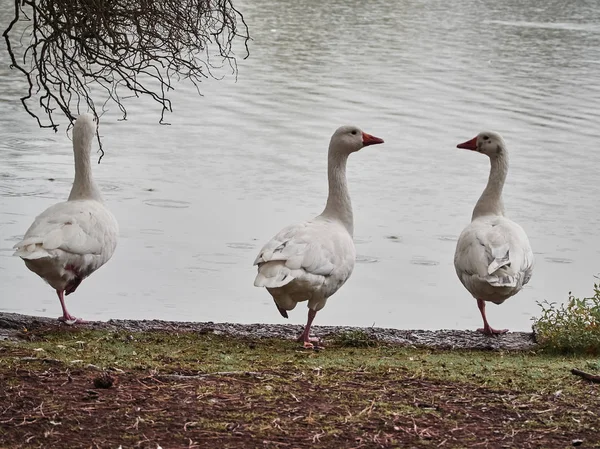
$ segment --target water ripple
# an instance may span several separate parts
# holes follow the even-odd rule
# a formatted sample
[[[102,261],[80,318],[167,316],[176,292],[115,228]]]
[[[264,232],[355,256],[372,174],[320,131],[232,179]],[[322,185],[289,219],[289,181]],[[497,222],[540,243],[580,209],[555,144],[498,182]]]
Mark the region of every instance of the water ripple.
[[[176,200],[164,199],[150,199],[144,201],[144,204],[154,207],[165,208],[188,208],[191,203],[187,201]]]
[[[361,263],[368,264],[375,263],[379,262],[379,259],[375,257],[357,254],[356,259],[356,263]]]
[[[285,224],[319,212],[327,195],[327,147],[334,128],[352,122],[385,139],[385,145],[367,148],[349,158],[348,183],[361,235],[357,240],[358,264],[383,262],[375,267],[384,274],[376,286],[379,299],[400,293],[397,273],[402,273],[402,295],[418,298],[425,294],[424,288],[436,288],[431,301],[400,302],[372,309],[372,320],[394,326],[473,326],[458,307],[451,315],[427,313],[431,307],[451,303],[462,293],[451,266],[455,241],[468,220],[487,179],[490,161],[480,155],[455,149],[456,144],[487,128],[502,133],[510,151],[511,167],[504,193],[507,214],[524,227],[541,262],[518,310],[536,314],[536,299],[559,299],[556,292],[588,288],[597,258],[600,206],[596,167],[600,166],[600,127],[600,4],[586,0],[567,2],[536,0],[405,1],[397,8],[384,0],[348,0],[314,1],[242,0],[241,6],[253,37],[250,58],[239,61],[239,77],[201,83],[202,98],[183,80],[170,94],[175,111],[166,118],[172,126],[159,126],[156,106],[141,98],[130,104],[128,121],[122,122],[114,109],[103,117],[102,133],[107,154],[100,167],[94,164],[94,174],[124,230],[117,252],[101,275],[112,276],[109,296],[128,298],[121,309],[105,312],[188,320],[190,316],[243,321],[266,318],[246,297],[251,293],[251,279],[231,272],[249,270],[254,248]],[[18,99],[24,86],[20,75],[11,69],[0,39],[0,216],[4,236],[19,232],[16,221],[28,223],[48,197],[66,197],[73,174],[71,143],[65,133],[39,129],[21,108]],[[28,281],[19,282],[23,267],[2,256],[0,283],[4,295],[37,298]],[[358,303],[374,280],[358,275],[342,293]],[[88,288],[81,308],[103,303],[108,291]],[[188,271],[210,295],[198,295],[198,284],[176,281]],[[529,328],[531,323],[510,312],[511,327]],[[364,326],[363,315],[349,313],[340,318]],[[162,303],[171,294],[181,308],[165,310]],[[186,220],[173,220],[173,208],[186,208]],[[148,308],[135,305],[136,290],[143,299]],[[140,251],[122,249],[137,243]],[[247,235],[261,235],[257,243]]]

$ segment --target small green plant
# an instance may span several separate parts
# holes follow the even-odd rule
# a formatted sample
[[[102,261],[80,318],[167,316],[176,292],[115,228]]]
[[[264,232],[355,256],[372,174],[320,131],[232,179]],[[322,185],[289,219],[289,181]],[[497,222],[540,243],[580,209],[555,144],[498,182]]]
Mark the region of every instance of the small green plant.
[[[552,351],[563,353],[573,353],[600,354],[600,284],[594,284],[594,293],[593,297],[578,299],[569,292],[569,297],[567,303],[559,305],[545,301],[539,304],[542,310],[540,318],[534,318],[534,328],[536,332],[538,343],[543,347]]]
[[[586,361],[586,369],[594,371],[600,371],[600,361],[596,360],[597,361]]]
[[[376,336],[359,329],[356,330],[346,331],[340,333],[335,336],[334,341],[335,344],[341,347],[355,347],[353,348],[372,347],[377,346],[379,342]]]

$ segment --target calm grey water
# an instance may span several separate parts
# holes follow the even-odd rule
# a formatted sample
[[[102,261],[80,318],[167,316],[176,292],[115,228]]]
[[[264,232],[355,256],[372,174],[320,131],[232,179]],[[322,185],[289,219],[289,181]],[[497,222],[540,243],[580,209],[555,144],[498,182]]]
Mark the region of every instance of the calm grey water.
[[[600,161],[600,5],[593,1],[505,0],[427,1],[257,0],[241,6],[252,32],[251,58],[240,62],[237,83],[232,76],[202,85],[203,98],[196,95],[192,86],[179,83],[173,97],[175,112],[167,118],[172,126],[158,126],[158,109],[148,100],[129,100],[130,120],[120,123],[115,108],[103,118],[102,131],[107,154],[94,173],[121,227],[120,243],[112,260],[90,278],[67,300],[72,313],[89,319],[146,318],[248,322],[283,322],[266,291],[252,287],[255,271],[251,264],[260,246],[284,226],[320,213],[326,197],[326,150],[331,133],[341,124],[355,124],[387,141],[351,157],[348,174],[354,208],[358,261],[353,276],[317,317],[317,324],[373,325],[406,328],[472,328],[481,325],[475,302],[457,280],[452,263],[456,240],[487,180],[489,166],[486,157],[454,148],[486,128],[503,134],[512,157],[505,197],[507,213],[527,230],[537,259],[533,279],[522,292],[499,307],[489,306],[491,325],[525,331],[539,309],[535,301],[565,301],[568,292],[588,296],[599,267],[600,191],[597,180]],[[39,211],[68,196],[73,174],[71,144],[64,132],[42,130],[24,113],[17,99],[24,87],[16,72],[8,69],[4,46],[0,47],[0,310],[57,317],[61,311],[54,292],[13,256],[11,249]],[[6,27],[12,3],[1,0],[0,25]],[[307,309],[301,304],[291,315],[291,323],[304,323]]]

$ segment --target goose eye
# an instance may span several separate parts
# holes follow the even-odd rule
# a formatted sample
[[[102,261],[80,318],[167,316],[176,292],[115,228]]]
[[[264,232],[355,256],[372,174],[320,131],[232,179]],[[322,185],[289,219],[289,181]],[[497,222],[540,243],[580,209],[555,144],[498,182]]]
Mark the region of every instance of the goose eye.
[[[357,133],[356,129],[355,131],[354,129],[351,133],[351,134],[356,135]]]
[[[485,140],[489,140],[489,136],[485,135],[481,137]]]

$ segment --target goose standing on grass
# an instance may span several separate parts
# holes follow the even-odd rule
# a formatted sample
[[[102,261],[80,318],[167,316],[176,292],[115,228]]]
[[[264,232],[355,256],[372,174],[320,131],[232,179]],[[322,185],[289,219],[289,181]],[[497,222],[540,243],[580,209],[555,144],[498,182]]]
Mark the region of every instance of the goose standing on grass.
[[[491,328],[486,318],[485,301],[501,304],[510,297],[518,293],[532,276],[534,258],[528,238],[522,227],[504,216],[504,207],[502,197],[502,192],[508,170],[508,154],[503,139],[497,133],[483,132],[474,138],[456,146],[460,148],[475,151],[487,155],[492,163],[488,183],[474,209],[471,222],[460,235],[455,252],[454,263],[457,274],[461,282],[476,300],[483,319],[484,326],[480,331],[487,335],[504,334],[508,329],[499,330]]]
[[[72,324],[85,321],[70,315],[65,305],[64,296],[74,292],[84,279],[103,265],[111,258],[117,244],[118,226],[116,219],[103,203],[100,191],[93,179],[90,161],[92,142],[96,132],[96,122],[91,114],[83,114],[78,117],[73,128],[73,146],[75,166],[75,177],[68,201],[59,203],[50,207],[37,217],[26,233],[22,241],[15,245],[16,251],[14,255],[22,258],[29,269],[40,276],[55,289],[60,301],[63,313],[59,320]]]
[[[298,302],[308,301],[308,320],[303,332],[297,339],[303,342],[305,348],[312,348],[313,345],[309,336],[311,325],[318,311],[324,307],[328,298],[336,292],[347,280],[353,271],[356,254],[353,238],[353,213],[346,178],[346,165],[348,156],[366,146],[383,143],[382,139],[370,135],[353,126],[344,126],[337,129],[331,138],[328,154],[328,171],[329,193],[324,211],[318,216],[311,220],[284,228],[262,248],[254,262],[259,267],[254,286],[265,287],[272,296],[279,311],[283,317],[288,318],[287,311],[294,309]]]

